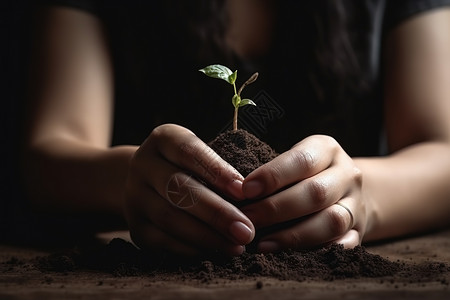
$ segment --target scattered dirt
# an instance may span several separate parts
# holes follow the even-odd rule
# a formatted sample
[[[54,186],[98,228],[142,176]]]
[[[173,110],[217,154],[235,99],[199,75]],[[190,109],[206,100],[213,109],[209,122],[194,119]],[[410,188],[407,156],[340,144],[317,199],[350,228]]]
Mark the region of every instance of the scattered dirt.
[[[238,257],[227,257],[217,254],[186,259],[166,253],[151,253],[139,249],[123,238],[113,238],[109,243],[91,244],[67,248],[59,252],[54,251],[31,255],[0,253],[0,298],[21,294],[35,296],[37,291],[48,299],[60,299],[69,295],[76,300],[84,292],[96,299],[149,297],[158,296],[162,299],[238,299],[275,299],[297,299],[307,295],[309,299],[336,298],[349,298],[370,296],[374,299],[382,297],[397,299],[407,295],[414,299],[428,298],[447,299],[449,290],[450,268],[447,251],[449,232],[439,236],[410,241],[412,246],[404,242],[380,246],[378,253],[387,253],[395,259],[369,252],[363,245],[348,250],[337,244],[318,249],[301,251],[288,250],[277,253],[263,254],[248,252]],[[244,131],[223,133],[209,145],[245,176],[258,165],[268,162],[277,155],[271,148]],[[414,259],[407,260],[407,255],[414,255]],[[258,290],[264,290],[264,297]],[[438,256],[446,259],[439,261]]]
[[[363,247],[357,247],[353,249],[345,249],[339,245],[334,245],[313,251],[285,251],[278,253],[263,254],[247,253],[239,257],[223,257],[219,255],[187,259],[165,254],[148,253],[138,249],[132,244],[122,239],[113,239],[108,245],[95,251],[82,253],[78,252],[54,254],[36,259],[35,264],[40,271],[47,272],[70,272],[79,269],[87,269],[108,272],[119,277],[125,276],[160,275],[180,274],[189,279],[198,279],[204,281],[212,281],[219,278],[226,279],[255,278],[260,276],[271,277],[282,280],[290,280],[303,281],[307,279],[332,280],[350,277],[356,278],[365,277],[378,277],[394,275],[405,268],[402,264],[384,259],[380,256],[368,253]]]
[[[346,278],[398,276],[418,283],[425,278],[438,276],[449,271],[449,266],[443,263],[428,263],[417,265],[410,265],[398,262],[392,262],[377,255],[370,254],[361,246],[351,249],[345,249],[338,245],[331,245],[330,247],[302,252],[288,251],[275,254],[255,254],[247,253],[239,258],[235,258],[230,262],[223,264],[206,264],[210,267],[203,271],[207,277],[212,278],[216,275],[224,276],[229,271],[231,276],[246,276],[253,275],[272,276],[278,279],[304,280],[309,279],[332,280]],[[240,129],[235,132],[229,131],[223,133],[208,144],[225,160],[235,167],[244,177],[258,167],[270,161],[278,155],[274,149],[245,130]],[[446,278],[442,283],[448,285]]]
[[[36,269],[43,273],[45,278],[51,278],[50,274],[75,274],[81,271],[96,271],[112,275],[117,278],[130,277],[142,277],[151,278],[156,281],[172,280],[187,281],[195,280],[206,284],[214,283],[218,280],[229,280],[252,279],[256,280],[256,288],[262,288],[262,283],[258,283],[261,278],[272,278],[283,281],[326,281],[331,282],[336,280],[366,278],[390,281],[392,283],[424,283],[428,281],[438,282],[445,287],[449,285],[448,276],[450,269],[450,265],[444,262],[428,261],[417,263],[402,261],[391,261],[379,255],[369,253],[364,246],[359,246],[352,249],[345,249],[340,245],[333,245],[315,250],[301,251],[294,251],[290,250],[277,253],[264,254],[246,253],[238,257],[224,257],[219,255],[199,257],[187,259],[164,253],[151,253],[138,249],[131,243],[120,238],[115,238],[109,244],[86,249],[76,248],[69,251],[34,257],[26,260],[20,259],[14,256],[0,263],[0,270],[5,272],[25,266],[29,269]],[[22,271],[26,273],[26,268]]]
[[[86,251],[73,251],[69,253],[54,254],[36,259],[34,263],[37,268],[43,272],[72,272],[80,269],[95,270],[110,273],[118,277],[135,276],[143,276],[147,275],[160,278],[177,276],[185,280],[199,280],[203,282],[213,282],[219,278],[231,280],[249,278],[271,277],[280,280],[289,280],[300,281],[311,280],[330,281],[348,278],[384,278],[388,277],[418,282],[424,278],[437,278],[450,270],[448,265],[444,263],[429,262],[420,264],[409,264],[398,261],[393,262],[378,255],[369,253],[364,247],[360,246],[350,249],[345,249],[340,245],[331,245],[320,249],[300,251],[289,250],[277,253],[262,254],[249,251],[238,257],[225,257],[218,254],[188,259],[171,255],[167,253],[150,253],[137,249],[133,244],[117,237],[107,245],[98,249]],[[219,155],[231,164],[245,176],[259,166],[271,160],[278,155],[272,148],[245,130],[224,132],[209,144]],[[448,281],[443,279],[442,284],[448,285]],[[257,289],[263,286],[257,283]],[[15,260],[11,259],[10,263],[14,264]]]

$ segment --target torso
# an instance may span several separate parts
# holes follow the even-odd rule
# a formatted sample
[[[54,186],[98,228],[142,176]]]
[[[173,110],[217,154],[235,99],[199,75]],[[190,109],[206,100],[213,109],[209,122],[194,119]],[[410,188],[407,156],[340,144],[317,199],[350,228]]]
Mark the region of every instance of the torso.
[[[259,58],[265,55],[269,51],[272,39],[276,14],[274,1],[270,0],[228,0],[226,5],[228,10],[229,18],[229,26],[226,35],[226,43],[238,56],[244,59]]]

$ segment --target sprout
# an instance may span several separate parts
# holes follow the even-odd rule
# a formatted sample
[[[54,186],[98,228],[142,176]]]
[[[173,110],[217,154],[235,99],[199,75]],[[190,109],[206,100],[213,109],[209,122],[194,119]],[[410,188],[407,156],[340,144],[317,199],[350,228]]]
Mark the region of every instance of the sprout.
[[[256,104],[250,99],[242,99],[240,95],[243,89],[248,85],[257,80],[258,74],[257,72],[252,75],[240,88],[237,92],[235,81],[236,83],[237,76],[237,69],[234,73],[227,67],[219,64],[210,65],[200,70],[199,71],[205,74],[210,77],[224,80],[233,86],[234,92],[232,99],[232,103],[234,107],[233,127],[233,131],[237,131],[238,108],[249,104],[256,106]]]

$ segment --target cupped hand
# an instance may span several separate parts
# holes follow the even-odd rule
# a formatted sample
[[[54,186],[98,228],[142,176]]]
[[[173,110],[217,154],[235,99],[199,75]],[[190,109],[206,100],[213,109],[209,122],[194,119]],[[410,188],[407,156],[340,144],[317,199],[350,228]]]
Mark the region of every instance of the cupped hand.
[[[237,208],[221,196],[237,200],[243,199],[242,188],[243,177],[236,170],[223,160],[210,148],[190,131],[183,127],[167,123],[156,128],[139,148],[131,160],[126,190],[126,216],[133,241],[141,248],[152,250],[164,250],[185,255],[195,255],[203,252],[220,251],[230,255],[238,255],[242,253],[246,244],[250,243],[254,237],[255,229],[250,220]]]
[[[333,138],[321,135],[315,135],[307,138],[297,144],[288,151],[280,155],[270,162],[253,171],[243,182],[243,191],[246,198],[255,200],[241,209],[250,219],[258,231],[266,232],[257,242],[257,250],[261,252],[271,252],[289,248],[294,249],[301,249],[322,246],[334,242],[342,244],[346,247],[353,247],[361,243],[366,224],[366,207],[362,194],[362,174],[353,161]]]

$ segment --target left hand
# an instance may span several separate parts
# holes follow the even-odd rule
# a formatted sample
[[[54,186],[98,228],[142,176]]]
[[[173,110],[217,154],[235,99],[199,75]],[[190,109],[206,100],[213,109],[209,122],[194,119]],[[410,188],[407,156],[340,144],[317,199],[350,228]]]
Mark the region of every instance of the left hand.
[[[366,205],[362,195],[362,174],[353,161],[336,141],[331,137],[320,135],[315,135],[307,138],[297,144],[288,151],[280,155],[270,162],[253,171],[243,182],[243,192],[247,198],[256,200],[240,209],[248,216],[257,229],[270,229],[269,233],[261,237],[257,245],[257,251],[262,252],[272,252],[290,248],[295,249],[301,249],[321,246],[332,243],[340,243],[349,249],[360,244],[364,233],[367,221]]]

